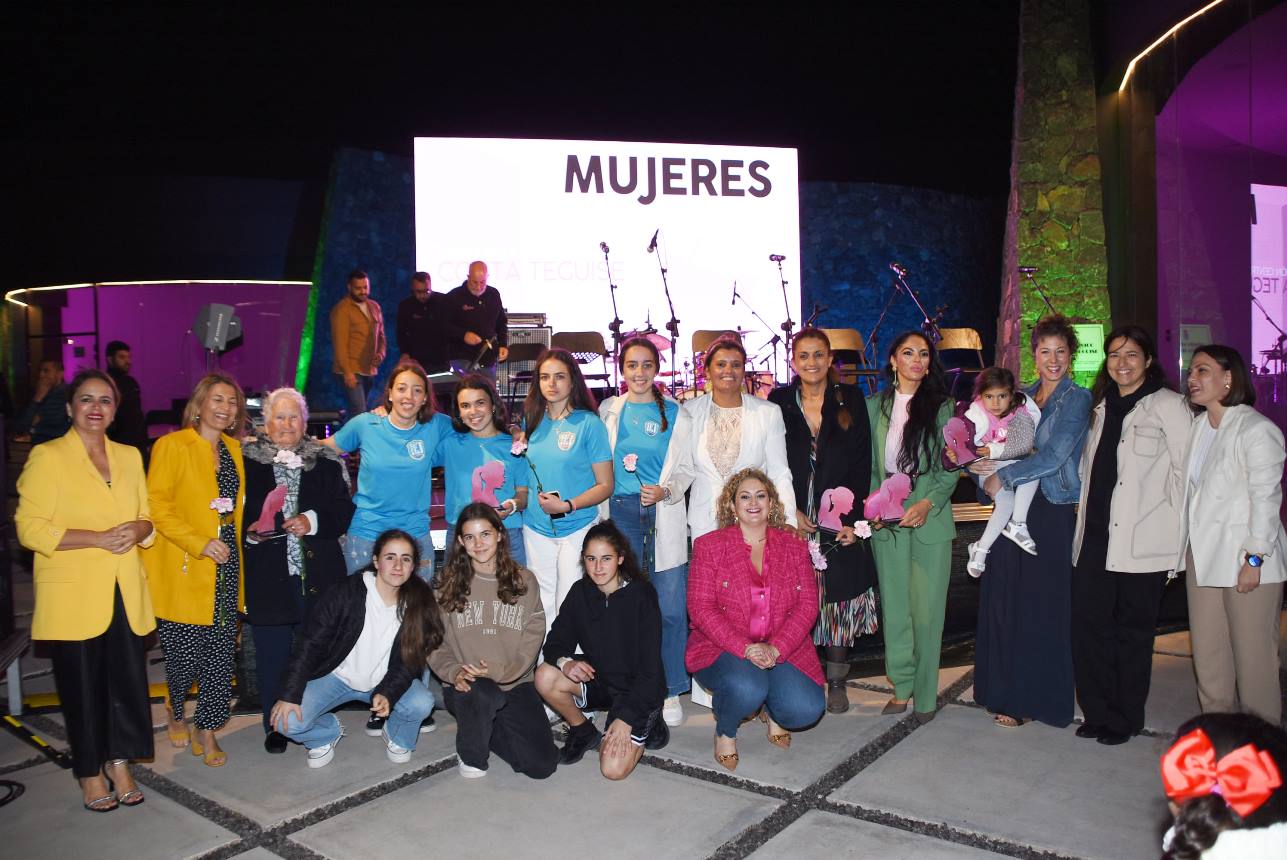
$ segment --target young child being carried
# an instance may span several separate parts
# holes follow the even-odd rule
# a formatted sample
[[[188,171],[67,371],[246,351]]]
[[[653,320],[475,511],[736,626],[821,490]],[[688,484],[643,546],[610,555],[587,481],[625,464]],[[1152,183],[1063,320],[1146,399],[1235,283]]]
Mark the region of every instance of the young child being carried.
[[[980,373],[975,383],[973,400],[961,416],[977,457],[993,460],[996,467],[1001,468],[1032,453],[1036,426],[1040,419],[1040,411],[1024,394],[1016,389],[1014,376],[1008,369],[990,366]],[[1029,554],[1037,555],[1037,548],[1027,529],[1026,517],[1039,483],[1034,481],[1019,485],[1016,490],[1003,490],[994,498],[994,508],[981,539],[968,546],[969,558],[966,571],[976,579],[985,571],[987,553],[999,535],[1004,535]],[[955,466],[961,461],[949,443],[944,449],[944,457]],[[982,484],[982,479],[976,475],[976,483]]]

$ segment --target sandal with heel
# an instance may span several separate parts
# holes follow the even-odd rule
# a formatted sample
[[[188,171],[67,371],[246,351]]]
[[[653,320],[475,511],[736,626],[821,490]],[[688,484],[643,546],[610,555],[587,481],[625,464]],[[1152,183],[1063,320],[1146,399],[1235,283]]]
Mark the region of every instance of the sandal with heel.
[[[773,724],[770,720],[767,709],[762,709],[759,713],[759,719],[766,725],[766,735],[770,743],[784,750],[790,748],[792,737],[790,732],[785,730],[778,732],[773,732]]]
[[[135,788],[121,794],[115,794],[115,782],[104,770],[104,775],[114,793],[119,804],[123,806],[132,807],[142,804],[146,799],[141,788],[136,784]],[[115,769],[122,766],[128,767],[128,760],[124,759],[110,760],[106,766]]]
[[[227,760],[227,755],[222,749],[213,749],[208,752],[205,750],[204,746],[197,738],[195,730],[190,737],[190,748],[193,756],[202,758],[204,764],[210,767],[219,767],[224,765]]]
[[[739,756],[737,752],[726,754],[722,754],[718,752],[718,746],[714,753],[715,761],[730,771],[735,771],[739,761]]]

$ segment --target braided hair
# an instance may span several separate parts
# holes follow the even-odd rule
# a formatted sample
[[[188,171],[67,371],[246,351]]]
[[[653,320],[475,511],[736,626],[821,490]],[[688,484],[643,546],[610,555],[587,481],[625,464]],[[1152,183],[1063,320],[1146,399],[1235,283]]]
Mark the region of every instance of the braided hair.
[[[618,358],[618,367],[621,372],[625,373],[625,364],[627,352],[632,348],[638,347],[647,350],[653,359],[654,367],[659,369],[660,363],[660,354],[655,344],[644,336],[635,336],[626,340],[622,345]],[[665,432],[668,427],[665,399],[659,386],[653,384],[651,388],[660,416],[661,431]]]

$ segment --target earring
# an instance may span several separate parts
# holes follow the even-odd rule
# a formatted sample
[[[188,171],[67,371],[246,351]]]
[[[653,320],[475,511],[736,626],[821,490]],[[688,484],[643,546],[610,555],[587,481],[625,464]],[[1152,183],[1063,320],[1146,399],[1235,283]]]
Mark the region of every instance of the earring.
[[[1226,382],[1224,387],[1226,388],[1224,389],[1230,389],[1231,385],[1229,382]]]

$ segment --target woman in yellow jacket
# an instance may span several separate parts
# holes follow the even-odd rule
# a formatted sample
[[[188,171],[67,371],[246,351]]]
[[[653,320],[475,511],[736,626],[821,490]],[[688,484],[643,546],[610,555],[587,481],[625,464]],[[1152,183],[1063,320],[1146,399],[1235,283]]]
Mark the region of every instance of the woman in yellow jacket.
[[[234,378],[216,372],[198,382],[183,413],[184,427],[159,439],[153,449],[148,476],[149,505],[159,538],[144,556],[158,622],[158,631],[165,654],[170,709],[169,740],[176,749],[187,746],[209,766],[221,766],[227,761],[213,734],[229,719],[238,611],[245,609],[240,546],[245,476],[240,444],[235,437],[246,425],[245,397]],[[185,702],[194,680],[199,687],[191,734],[185,723]]]
[[[109,812],[121,805],[135,806],[145,800],[128,770],[127,761],[154,756],[143,638],[155,628],[153,610],[137,545],[151,542],[152,529],[141,456],[136,449],[109,441],[105,434],[115,414],[119,395],[109,376],[95,369],[79,372],[68,389],[72,431],[33,449],[18,482],[20,500],[15,522],[22,545],[34,551],[35,607],[31,637],[49,642],[55,680],[73,757],[73,771],[81,785],[87,810]]]

